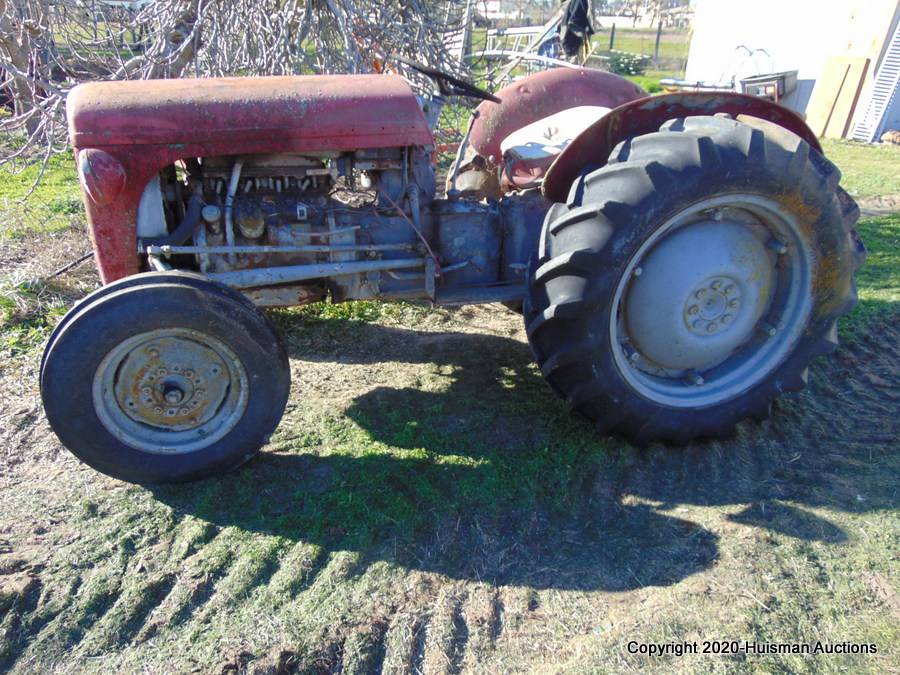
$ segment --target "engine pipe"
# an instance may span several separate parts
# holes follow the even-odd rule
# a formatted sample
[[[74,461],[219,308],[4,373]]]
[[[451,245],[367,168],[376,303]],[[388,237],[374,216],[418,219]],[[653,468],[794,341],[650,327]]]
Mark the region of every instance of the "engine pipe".
[[[298,253],[360,252],[397,251],[414,251],[416,246],[408,244],[347,245],[324,245],[274,246],[261,245],[257,246],[248,245],[244,246],[207,246],[203,245],[189,246],[175,246],[167,245],[146,247],[147,255],[161,255],[167,257],[177,254],[271,254]]]
[[[420,267],[426,264],[425,259],[411,259],[347,262],[337,262],[253,269],[209,274],[209,278],[237,289],[260,287],[321,278],[325,277],[397,269],[406,269]]]
[[[176,229],[164,237],[148,238],[141,239],[139,249],[140,250],[147,246],[178,246],[190,239],[200,222],[202,209],[204,205],[202,198],[199,194],[195,193],[190,197],[184,217]]]
[[[465,135],[457,151],[456,157],[453,166],[453,172],[450,178],[450,187],[447,193],[448,197],[452,199],[460,196],[456,186],[459,173],[465,154],[466,149],[468,148],[472,131],[476,121],[480,117],[480,112],[476,108],[471,115]]]
[[[234,199],[239,183],[243,164],[243,160],[237,159],[234,164],[231,175],[226,196],[224,211],[226,241],[229,246],[234,246],[235,240],[233,221],[233,205]]]

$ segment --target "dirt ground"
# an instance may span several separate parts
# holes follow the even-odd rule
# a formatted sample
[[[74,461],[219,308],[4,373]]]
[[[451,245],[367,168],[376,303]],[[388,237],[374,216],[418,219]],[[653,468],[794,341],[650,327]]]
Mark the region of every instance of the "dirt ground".
[[[44,418],[35,381],[41,343],[11,350],[0,376],[0,672],[486,673],[519,672],[900,672],[897,493],[900,392],[900,327],[895,315],[845,343],[833,357],[814,362],[807,391],[781,398],[770,421],[741,424],[732,440],[638,451],[615,439],[597,438],[551,394],[533,365],[519,315],[495,305],[449,311],[405,308],[364,317],[281,311],[273,315],[289,346],[294,391],[283,423],[262,456],[226,478],[152,490],[109,479],[83,466],[57,443]],[[631,645],[706,640],[776,643],[876,643],[877,654],[648,656]],[[43,277],[84,249],[83,232],[31,237],[0,250],[4,273]],[[45,292],[63,305],[96,283],[87,264]]]
[[[868,217],[877,216],[900,212],[900,195],[896,194],[867,198],[861,202],[861,214],[863,218]]]

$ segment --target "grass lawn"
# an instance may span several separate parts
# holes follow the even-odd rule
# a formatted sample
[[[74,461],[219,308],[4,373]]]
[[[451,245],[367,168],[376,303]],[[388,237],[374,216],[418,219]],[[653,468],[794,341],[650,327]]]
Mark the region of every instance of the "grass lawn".
[[[0,170],[0,239],[19,236],[30,231],[58,231],[83,220],[83,207],[72,155],[67,153],[51,157],[42,180],[32,195],[23,202],[25,196],[32,187],[39,172],[39,167],[34,165],[16,174]]]
[[[900,310],[900,213],[865,219],[856,228],[867,247],[868,255],[866,264],[856,275],[860,304],[840,325],[840,334],[844,339],[859,338],[882,322],[897,321]]]
[[[877,197],[888,195],[900,195],[900,146],[887,144],[869,145],[850,141],[823,139],[822,143],[826,156],[842,170],[842,185],[855,199]]]
[[[900,301],[900,205],[897,211],[876,217],[864,217],[856,227],[868,250],[867,264],[856,273],[860,303],[856,310],[841,323],[842,337],[859,336],[882,321],[896,320]],[[863,202],[863,208],[872,199],[887,196],[894,197],[894,204],[900,204],[900,146],[888,145],[870,145],[847,141],[823,139],[822,143],[826,154],[842,170],[842,185],[854,198]]]
[[[680,79],[683,75],[683,71],[675,70],[657,70],[652,69],[645,71],[642,75],[626,76],[626,78],[641,87],[648,93],[659,93],[663,91],[660,81],[662,79],[669,78]]]
[[[780,398],[770,422],[741,424],[730,440],[640,451],[617,439],[599,437],[548,390],[534,364],[518,316],[498,306],[434,309],[412,304],[321,304],[270,313],[286,339],[291,360],[292,396],[283,422],[261,456],[230,475],[189,485],[149,488],[118,483],[86,468],[61,448],[43,418],[35,381],[42,343],[64,307],[97,282],[88,265],[52,281],[46,275],[86,245],[73,166],[68,156],[55,161],[22,218],[9,217],[0,236],[4,314],[0,335],[0,672],[189,672],[499,673],[527,671],[693,673],[882,673],[900,670],[900,578],[896,505],[900,320],[900,214],[866,218],[858,225],[871,257],[858,276],[861,305],[840,325],[845,343],[832,358],[815,361],[807,390]],[[630,643],[732,640],[755,643],[875,643],[877,654],[729,654],[656,657],[632,652]],[[900,151],[861,144],[826,143],[826,152],[843,168],[845,188],[862,199],[897,191]],[[30,184],[27,177],[3,179],[0,194],[12,205]]]
[[[656,31],[623,29],[616,28],[613,49],[623,51],[653,56],[655,51]],[[661,59],[687,61],[690,43],[690,35],[688,31],[664,31],[661,37],[659,55]],[[598,30],[593,37],[594,48],[598,51],[609,50],[609,29]]]

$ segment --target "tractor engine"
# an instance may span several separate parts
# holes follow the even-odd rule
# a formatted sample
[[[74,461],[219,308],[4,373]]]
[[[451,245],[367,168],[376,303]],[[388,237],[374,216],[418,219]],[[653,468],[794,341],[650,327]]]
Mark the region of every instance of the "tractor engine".
[[[520,294],[526,265],[547,205],[536,190],[488,203],[434,198],[435,170],[425,149],[415,147],[362,150],[351,153],[277,154],[191,158],[169,167],[147,186],[138,211],[138,234],[141,246],[150,253],[150,264],[194,269],[241,289],[259,306],[284,306],[321,300],[413,298],[471,301],[472,292],[504,295],[506,286]],[[302,265],[309,278],[281,276],[282,270]]]

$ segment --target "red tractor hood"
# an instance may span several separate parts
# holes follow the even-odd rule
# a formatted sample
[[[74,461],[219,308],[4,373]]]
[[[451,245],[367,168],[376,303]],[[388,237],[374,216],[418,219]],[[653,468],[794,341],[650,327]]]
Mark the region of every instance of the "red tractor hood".
[[[340,75],[158,80],[86,83],[73,89],[66,102],[70,139],[75,148],[140,145],[215,144],[235,148],[261,144],[283,151],[343,151],[367,148],[433,144],[433,139],[417,100],[404,79],[393,75]]]

